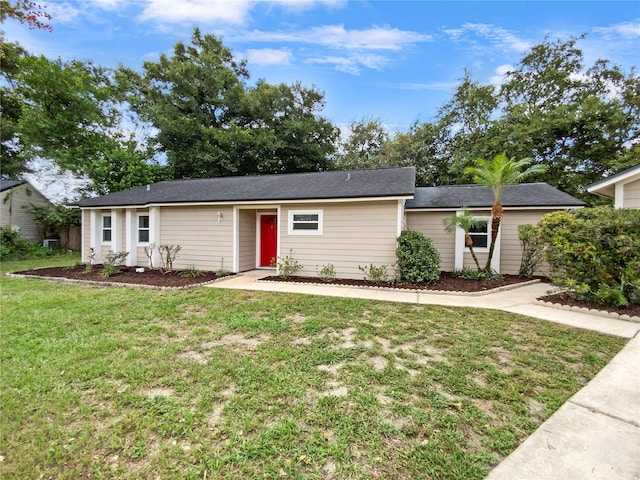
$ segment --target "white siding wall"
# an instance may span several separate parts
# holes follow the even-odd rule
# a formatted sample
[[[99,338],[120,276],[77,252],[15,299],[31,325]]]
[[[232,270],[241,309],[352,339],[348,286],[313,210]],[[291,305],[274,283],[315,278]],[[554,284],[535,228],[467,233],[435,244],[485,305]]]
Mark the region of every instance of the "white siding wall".
[[[388,265],[388,272],[392,275],[394,271],[398,209],[396,201],[374,201],[370,202],[321,203],[315,204],[282,205],[279,229],[281,242],[279,253],[281,257],[290,254],[305,267],[299,275],[316,276],[316,268],[320,269],[327,264],[332,264],[335,268],[337,277],[348,278],[362,278],[362,272],[358,270],[359,265]],[[290,210],[323,210],[323,235],[288,235],[288,218]]]
[[[624,191],[623,200],[623,208],[636,208],[640,209],[640,179],[624,185],[623,187]]]
[[[230,269],[232,265],[233,235],[233,212],[232,207],[200,206],[170,207],[162,207],[160,211],[160,245],[180,245],[182,248],[173,267],[177,269],[183,269],[193,265],[202,270],[219,270],[223,257],[225,268]],[[218,222],[217,213],[222,212],[223,217],[222,221]]]
[[[51,205],[51,202],[33,187],[29,183],[25,183],[2,192],[0,203],[1,208],[0,213],[1,227],[13,227],[17,229],[20,235],[31,241],[38,241],[43,239],[44,235],[42,230],[35,222],[28,208],[30,204],[39,205]]]

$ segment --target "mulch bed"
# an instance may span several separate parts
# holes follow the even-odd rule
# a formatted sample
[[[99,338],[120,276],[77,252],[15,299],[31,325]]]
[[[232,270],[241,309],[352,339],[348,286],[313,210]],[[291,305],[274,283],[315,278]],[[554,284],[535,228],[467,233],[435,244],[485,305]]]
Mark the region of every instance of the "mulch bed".
[[[152,270],[145,268],[144,272],[139,273],[135,271],[135,267],[120,267],[121,272],[108,277],[101,276],[102,269],[102,265],[95,265],[89,273],[84,265],[78,265],[71,267],[50,267],[27,271],[15,272],[16,274],[70,279],[110,283],[119,283],[145,285],[160,287],[182,287],[195,285],[213,281],[221,277],[212,272],[202,272],[202,275],[194,278],[183,278],[180,271],[175,271],[167,273],[163,273],[158,270]]]
[[[534,279],[541,279],[541,277],[530,278],[513,275],[503,275],[501,279],[481,280],[473,280],[451,275],[449,272],[442,272],[440,280],[434,283],[403,284],[387,282],[379,282],[375,283],[362,280],[348,279],[337,279],[327,282],[317,277],[309,277],[293,276],[287,279],[276,276],[271,276],[263,278],[259,281],[271,281],[301,283],[316,283],[330,285],[363,286],[368,286],[410,290],[421,289],[425,290],[459,292],[469,292],[467,293],[479,292],[530,281]]]
[[[624,307],[605,306],[583,301],[576,299],[576,296],[574,292],[566,291],[538,298],[538,299],[546,302],[557,303],[564,305],[575,306],[611,312],[615,312],[621,314],[626,314],[632,316],[640,316],[640,305],[635,304]]]

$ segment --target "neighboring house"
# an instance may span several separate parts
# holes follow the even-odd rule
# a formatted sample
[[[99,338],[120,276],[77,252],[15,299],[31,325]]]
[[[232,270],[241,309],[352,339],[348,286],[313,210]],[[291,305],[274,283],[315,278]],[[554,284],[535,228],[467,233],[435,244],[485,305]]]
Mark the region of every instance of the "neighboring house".
[[[51,202],[26,180],[5,180],[0,180],[1,204],[1,210],[0,223],[3,228],[7,227],[12,228],[20,233],[19,234],[31,241],[40,241],[45,237],[41,227],[37,225],[32,214],[28,208],[31,204],[38,205],[52,205]]]
[[[126,264],[142,266],[149,264],[144,248],[153,245],[178,245],[182,247],[174,267],[179,268],[194,266],[203,270],[229,269],[235,272],[272,267],[277,259],[290,255],[303,265],[302,275],[315,275],[324,265],[333,264],[338,277],[363,278],[358,265],[394,265],[397,236],[407,227],[421,231],[434,240],[441,252],[443,269],[452,270],[456,264],[455,235],[447,236],[441,219],[465,206],[473,208],[481,215],[487,214],[492,202],[491,192],[483,186],[444,187],[433,189],[415,187],[415,168],[404,168],[291,174],[169,181],[80,201],[82,212],[82,260],[88,263],[90,248],[94,249],[99,264],[109,250],[129,252]],[[551,210],[581,207],[584,203],[545,184],[532,184],[507,188],[505,222],[498,267],[504,274],[518,271],[521,253],[517,237],[513,240],[513,229],[520,223],[536,223],[541,215]],[[159,256],[156,248],[152,264],[159,266]],[[510,203],[511,192],[515,192],[515,201]]]
[[[640,209],[640,165],[638,165],[624,170],[587,186],[587,192],[613,199],[615,208],[631,208]]]

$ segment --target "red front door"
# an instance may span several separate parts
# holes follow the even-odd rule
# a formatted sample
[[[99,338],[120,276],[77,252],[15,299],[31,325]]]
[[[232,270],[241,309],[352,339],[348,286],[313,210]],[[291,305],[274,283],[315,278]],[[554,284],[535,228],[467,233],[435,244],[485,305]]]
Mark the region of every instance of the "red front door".
[[[265,215],[264,214],[260,216],[260,266],[263,267],[275,266],[277,259],[277,215],[273,214]]]

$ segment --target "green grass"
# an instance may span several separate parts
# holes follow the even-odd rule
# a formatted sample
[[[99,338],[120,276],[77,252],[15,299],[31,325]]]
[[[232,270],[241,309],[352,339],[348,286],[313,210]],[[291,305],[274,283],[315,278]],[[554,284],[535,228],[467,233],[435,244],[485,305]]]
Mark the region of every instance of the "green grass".
[[[2,367],[0,431],[1,479],[46,478],[70,479],[85,478],[210,478],[419,478],[466,479],[481,478],[608,362],[624,346],[625,340],[501,312],[295,295],[223,290],[204,288],[172,292],[87,287],[3,277],[1,281],[2,327],[0,351]],[[77,258],[3,263],[2,272],[56,264],[73,264]]]

